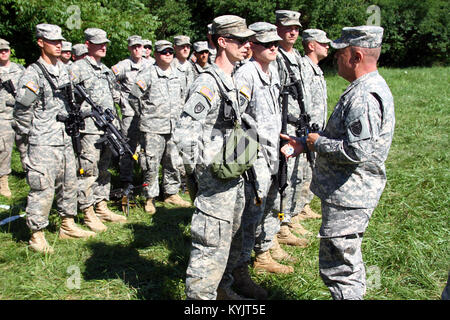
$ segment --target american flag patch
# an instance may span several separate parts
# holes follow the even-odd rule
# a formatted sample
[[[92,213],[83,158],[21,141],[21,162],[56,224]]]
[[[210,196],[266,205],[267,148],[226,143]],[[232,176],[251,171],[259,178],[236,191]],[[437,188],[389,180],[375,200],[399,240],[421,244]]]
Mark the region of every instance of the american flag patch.
[[[36,93],[39,88],[38,85],[36,85],[33,81],[29,81],[25,86],[35,93]]]
[[[143,80],[139,80],[135,83],[143,90],[147,89],[146,88],[146,85],[144,81]]]
[[[240,90],[240,93],[244,95],[249,101],[251,97],[251,91],[247,86],[243,86]]]
[[[203,95],[210,101],[214,98],[214,94],[210,89],[205,86],[203,86],[199,92]]]
[[[111,69],[116,76],[119,72],[119,71],[116,66],[112,66]]]

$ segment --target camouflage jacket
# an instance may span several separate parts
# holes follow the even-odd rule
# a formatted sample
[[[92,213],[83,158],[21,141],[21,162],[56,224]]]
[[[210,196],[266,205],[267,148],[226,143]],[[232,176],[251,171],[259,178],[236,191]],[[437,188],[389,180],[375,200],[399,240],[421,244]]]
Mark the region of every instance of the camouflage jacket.
[[[330,117],[325,129],[314,145],[318,154],[314,168],[311,189],[321,200],[339,206],[353,208],[375,208],[378,202],[386,183],[385,161],[388,155],[393,136],[395,123],[394,104],[391,92],[384,79],[379,74],[377,70],[363,76],[352,82],[341,96]]]
[[[15,96],[5,88],[3,84],[0,87],[0,120],[13,120],[13,110],[15,102]],[[22,66],[11,61],[8,67],[0,67],[0,79],[2,83],[11,80],[15,90],[17,91],[18,85],[19,80],[26,69]]]
[[[181,64],[178,59],[174,58],[172,64],[173,67],[177,70],[181,83],[183,95],[183,102],[184,102],[187,91],[190,86],[194,80],[195,76],[195,72],[193,67],[191,63],[190,63],[188,59],[184,64]]]

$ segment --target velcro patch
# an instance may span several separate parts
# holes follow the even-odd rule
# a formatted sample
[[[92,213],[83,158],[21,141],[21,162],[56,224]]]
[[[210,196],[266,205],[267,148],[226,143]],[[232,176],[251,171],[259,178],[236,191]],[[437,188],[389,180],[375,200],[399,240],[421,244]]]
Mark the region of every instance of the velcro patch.
[[[141,89],[145,91],[146,87],[146,85],[144,81],[142,80],[138,80],[136,83]]]
[[[29,81],[25,86],[35,93],[37,93],[37,91],[39,88],[40,87],[33,82],[34,81]]]
[[[111,69],[116,76],[119,72],[119,71],[116,66],[112,66]]]
[[[205,86],[203,86],[199,92],[207,98],[210,102],[212,101],[214,97],[214,93],[208,88]]]
[[[198,102],[194,108],[194,112],[197,113],[197,114],[202,112],[205,108],[205,106],[201,103],[199,101],[199,104]]]
[[[247,86],[243,86],[240,90],[239,92],[242,94],[249,100],[251,99],[251,91]]]
[[[359,137],[362,131],[362,125],[360,120],[358,120],[354,122],[350,125],[350,130],[355,137]]]

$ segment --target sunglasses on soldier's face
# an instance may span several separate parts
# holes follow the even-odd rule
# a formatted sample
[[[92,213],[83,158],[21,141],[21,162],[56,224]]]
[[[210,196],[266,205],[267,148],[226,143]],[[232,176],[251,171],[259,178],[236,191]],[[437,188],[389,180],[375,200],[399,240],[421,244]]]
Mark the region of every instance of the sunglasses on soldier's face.
[[[240,44],[238,45],[243,45],[247,43],[248,41],[249,43],[249,38],[243,38],[231,36],[227,36],[223,38],[234,40]]]
[[[277,41],[273,41],[275,42],[269,42],[265,43],[259,42],[252,42],[255,44],[263,46],[265,48],[269,49],[273,47],[273,46],[278,47],[279,45]]]
[[[152,47],[150,46],[144,46],[145,49],[152,49]]]
[[[168,54],[172,55],[174,54],[174,50],[169,48],[165,49],[161,51],[157,52],[162,55],[166,55]]]

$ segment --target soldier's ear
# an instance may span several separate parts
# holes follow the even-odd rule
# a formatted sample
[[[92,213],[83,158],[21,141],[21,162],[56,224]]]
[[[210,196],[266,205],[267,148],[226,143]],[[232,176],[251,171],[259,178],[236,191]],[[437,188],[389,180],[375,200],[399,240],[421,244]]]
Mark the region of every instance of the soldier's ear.
[[[42,49],[44,46],[43,40],[44,39],[40,38],[38,39],[37,40],[37,45]]]

